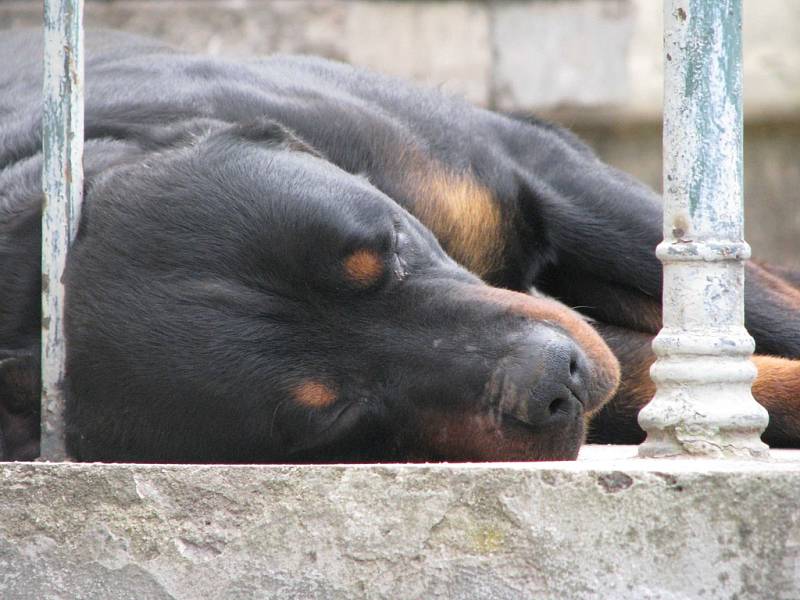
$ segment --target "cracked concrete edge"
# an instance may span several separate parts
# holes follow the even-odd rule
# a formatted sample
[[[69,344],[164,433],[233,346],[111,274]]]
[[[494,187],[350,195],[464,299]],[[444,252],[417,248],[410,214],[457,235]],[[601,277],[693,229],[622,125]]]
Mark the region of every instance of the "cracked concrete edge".
[[[800,596],[800,461],[797,453],[776,453],[774,461],[679,461],[620,459],[636,449],[593,449],[585,460],[570,463],[466,465],[291,466],[122,465],[0,463],[0,598],[78,597],[83,598],[244,598],[263,596],[307,598],[405,598],[424,597],[515,598],[533,595],[576,598],[795,598]]]

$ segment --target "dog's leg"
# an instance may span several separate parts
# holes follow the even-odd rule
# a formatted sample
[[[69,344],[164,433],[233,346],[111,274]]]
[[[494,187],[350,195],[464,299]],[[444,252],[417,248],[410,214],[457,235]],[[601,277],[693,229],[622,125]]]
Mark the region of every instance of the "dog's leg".
[[[800,291],[788,281],[764,269],[756,263],[747,262],[745,275],[746,327],[756,341],[756,353],[780,356],[785,358],[800,359]]]
[[[662,267],[655,256],[655,240],[660,234],[660,215],[652,215],[652,205],[648,201],[646,210],[637,215],[638,207],[645,205],[645,196],[640,195],[627,197],[629,215],[594,212],[592,228],[571,214],[580,212],[584,207],[574,206],[567,210],[549,211],[548,221],[553,223],[550,236],[554,241],[556,259],[551,266],[540,273],[534,283],[542,291],[600,321],[642,332],[655,333],[660,326],[660,312]],[[745,264],[745,325],[756,342],[756,353],[800,360],[800,290],[787,280],[752,262]],[[603,237],[597,232],[611,231]],[[551,200],[550,208],[558,204]],[[625,188],[618,193],[624,197]]]
[[[561,300],[600,321],[596,326],[619,359],[622,370],[622,380],[617,396],[594,418],[589,440],[598,443],[640,443],[645,437],[636,420],[639,411],[653,396],[655,388],[649,376],[649,367],[655,359],[650,347],[653,337],[660,327],[660,303],[654,298],[640,291],[587,274],[577,276],[573,273],[553,273],[546,286],[557,290]],[[770,412],[770,424],[763,438],[771,445],[800,447],[800,359],[795,346],[800,336],[800,291],[788,280],[752,262],[746,265],[748,314],[747,326],[757,341],[757,355],[752,358],[760,371],[753,387],[754,396]]]
[[[605,280],[599,276],[579,269],[569,270],[556,267],[545,273],[537,284],[537,289],[545,294],[553,296],[565,304],[597,321],[640,332],[655,334],[662,328],[662,310],[660,298],[647,294],[641,290],[626,285]]]
[[[758,375],[753,386],[753,395],[769,411],[770,423],[762,439],[772,446],[787,447],[800,447],[800,361],[767,356],[754,356],[753,360],[758,369]]]
[[[649,376],[649,369],[655,358],[651,348],[653,335],[609,325],[594,324],[619,360],[621,371],[620,385],[614,397],[599,411],[593,416],[589,429],[588,442],[595,443],[639,444],[644,440],[645,434],[638,424],[637,417],[639,410],[652,399],[656,388]]]
[[[597,328],[619,359],[622,371],[621,384],[615,397],[593,418],[588,441],[595,443],[640,443],[644,438],[644,433],[639,427],[636,419],[640,409],[652,399],[656,389],[649,376],[649,369],[655,359],[651,349],[652,335],[598,323]],[[764,442],[777,447],[800,447],[800,360],[757,355],[752,358],[758,369],[758,375],[752,388],[755,399],[768,410],[770,417],[769,425],[763,436]]]
[[[39,362],[30,352],[0,352],[0,460],[32,460],[39,455],[39,422],[40,418],[39,395]]]
[[[655,255],[655,248],[663,239],[662,201],[654,191],[622,172],[598,160],[589,149],[552,127],[535,126],[515,128],[508,144],[515,149],[514,161],[521,166],[517,207],[525,223],[534,233],[528,235],[529,244],[545,251],[549,259],[540,270],[530,269],[534,285],[549,294],[599,320],[632,329],[648,330],[637,313],[625,314],[626,298],[649,298],[651,302],[660,302],[662,291],[662,267]],[[748,263],[745,276],[746,326],[755,340],[757,353],[800,359],[800,292],[786,281],[753,263]],[[536,252],[531,252],[529,261],[535,265]],[[690,228],[681,234],[692,238]],[[676,230],[690,227],[675,223]]]
[[[765,263],[758,262],[757,266],[774,276],[779,278],[796,289],[800,291],[800,269],[796,269]]]

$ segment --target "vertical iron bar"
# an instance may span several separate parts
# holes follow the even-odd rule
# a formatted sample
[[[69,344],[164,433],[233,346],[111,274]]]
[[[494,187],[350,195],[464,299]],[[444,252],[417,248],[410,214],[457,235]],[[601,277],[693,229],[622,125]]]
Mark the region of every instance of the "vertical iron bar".
[[[64,395],[65,349],[63,325],[64,289],[62,280],[68,248],[77,230],[83,191],[83,32],[82,26],[83,0],[44,0],[44,15],[43,156],[44,162],[42,178],[44,195],[42,222],[42,329],[41,456],[43,460],[60,461],[66,458],[64,434]]]
[[[639,448],[640,456],[710,456],[765,457],[769,449],[759,438],[767,424],[767,412],[754,400],[750,388],[757,371],[750,358],[755,344],[744,327],[744,260],[750,256],[750,248],[743,239],[741,47],[741,0],[665,0],[664,181],[664,239],[656,251],[664,265],[663,328],[652,345],[658,358],[650,372],[658,388],[652,401],[640,411],[639,420],[648,437]]]

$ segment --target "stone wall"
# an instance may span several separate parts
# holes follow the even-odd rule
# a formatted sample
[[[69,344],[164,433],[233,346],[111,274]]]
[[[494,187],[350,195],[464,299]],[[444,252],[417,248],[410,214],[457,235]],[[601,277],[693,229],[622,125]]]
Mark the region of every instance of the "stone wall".
[[[660,135],[656,127],[661,118],[661,0],[400,0],[86,0],[86,20],[89,27],[110,27],[154,36],[191,50],[229,56],[290,52],[318,54],[391,73],[443,89],[488,107],[517,112],[536,111],[573,127],[594,144],[605,159],[660,187]],[[748,237],[758,257],[800,267],[800,172],[800,61],[800,3],[793,0],[744,1],[744,77],[746,130],[745,167]],[[0,29],[39,25],[41,17],[41,0],[0,2]]]

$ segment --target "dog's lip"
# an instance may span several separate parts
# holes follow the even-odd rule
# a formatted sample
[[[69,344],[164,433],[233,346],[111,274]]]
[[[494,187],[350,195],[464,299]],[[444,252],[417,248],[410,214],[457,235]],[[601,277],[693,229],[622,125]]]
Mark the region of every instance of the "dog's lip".
[[[532,424],[522,420],[512,414],[505,412],[501,412],[503,419],[500,425],[501,430],[508,424],[512,426],[524,429],[532,433],[538,432],[538,429]]]

